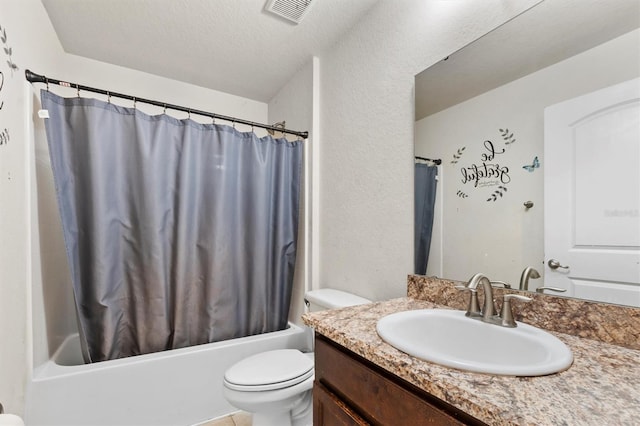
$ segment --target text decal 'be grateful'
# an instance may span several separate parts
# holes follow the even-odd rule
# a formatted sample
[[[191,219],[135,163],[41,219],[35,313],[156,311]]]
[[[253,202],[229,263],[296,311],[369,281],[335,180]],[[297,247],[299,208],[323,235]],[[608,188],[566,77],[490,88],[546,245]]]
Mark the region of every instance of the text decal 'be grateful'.
[[[503,148],[497,152],[492,141],[486,139],[484,146],[487,152],[481,153],[481,164],[474,163],[467,167],[461,168],[462,180],[462,184],[473,183],[474,187],[494,186],[499,182],[503,184],[508,184],[511,180],[508,167],[499,164],[496,159],[496,155],[504,154],[506,150]]]
[[[511,182],[511,178],[509,174],[509,167],[500,162],[502,157],[506,152],[506,148],[516,140],[508,129],[500,129],[505,148],[499,147],[490,140],[484,140],[479,162],[475,162],[460,168],[461,178],[461,183],[466,186],[470,186],[474,189],[490,187],[493,191],[486,201],[495,201],[503,197],[503,194],[507,192],[507,185]],[[457,164],[461,159],[465,151],[466,146],[457,150],[453,155],[452,164]],[[457,189],[457,195],[461,198],[469,198],[468,192],[462,189]]]

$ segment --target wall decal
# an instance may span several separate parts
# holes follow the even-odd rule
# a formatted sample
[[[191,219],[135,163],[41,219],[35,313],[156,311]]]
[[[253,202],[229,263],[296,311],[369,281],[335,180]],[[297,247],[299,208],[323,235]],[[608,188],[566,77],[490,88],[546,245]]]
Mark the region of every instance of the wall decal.
[[[516,140],[513,136],[515,135],[512,133],[509,134],[509,129],[499,129],[499,130],[501,133],[502,137],[505,141],[505,145],[509,145],[515,142]]]
[[[10,139],[9,132],[7,128],[3,129],[5,130],[0,131],[0,146],[8,144]]]
[[[499,183],[506,184],[510,182],[509,169],[507,166],[501,166],[498,162],[494,162],[495,156],[505,153],[505,149],[497,150],[490,140],[483,141],[486,152],[480,156],[481,164],[474,163],[467,167],[462,167],[461,170],[463,184],[472,182],[474,187],[494,186]]]
[[[535,169],[540,167],[540,165],[538,157],[536,156],[533,161],[531,165],[525,165],[521,167],[531,173],[535,171]]]
[[[507,188],[505,186],[499,185],[498,188],[499,189],[493,192],[493,194],[485,201],[493,201],[495,202],[498,198],[498,196],[501,197],[503,196],[503,193],[507,191]]]
[[[13,78],[13,73],[19,69],[19,68],[13,61],[12,55],[14,50],[9,46],[7,37],[6,28],[0,26],[0,40],[2,43],[4,52],[7,57],[6,63],[11,71],[11,75]],[[7,146],[10,140],[10,136],[8,128],[3,128],[5,129],[0,130],[0,147],[4,147]],[[5,80],[5,74],[0,70],[0,110],[2,110],[4,106],[4,102],[1,98],[4,86]],[[10,174],[8,180],[11,180]]]
[[[464,151],[466,147],[463,147],[458,149],[456,154],[453,154],[453,159],[451,162],[451,164],[456,164],[461,157],[462,157],[463,151]]]
[[[17,65],[13,62],[12,57],[12,49],[7,42],[7,38],[6,29],[0,26],[0,39],[2,42],[5,53],[8,57],[7,63],[10,69],[13,77],[13,72],[19,69]]]
[[[511,182],[510,169],[500,161],[502,157],[507,151],[507,147],[515,143],[516,139],[513,132],[506,128],[499,130],[502,141],[498,145],[490,140],[484,140],[479,158],[479,162],[460,167],[461,179],[462,184],[469,185],[475,189],[489,188],[491,192],[486,202],[494,202],[502,198],[507,191],[507,185]],[[456,164],[462,157],[465,147],[462,147],[453,154],[452,164]],[[471,197],[467,192],[459,189],[457,192],[457,196],[464,199]],[[532,168],[539,167],[535,158]],[[504,147],[498,146],[504,144]]]

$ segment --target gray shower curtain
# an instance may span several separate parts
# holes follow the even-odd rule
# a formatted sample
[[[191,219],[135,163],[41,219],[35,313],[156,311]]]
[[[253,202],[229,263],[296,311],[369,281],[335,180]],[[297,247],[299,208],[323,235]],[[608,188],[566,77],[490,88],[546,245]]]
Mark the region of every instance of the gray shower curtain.
[[[426,272],[428,262],[433,226],[435,201],[437,181],[437,167],[421,163],[416,163],[414,175],[414,260],[415,273],[423,276]]]
[[[241,133],[228,126],[198,124],[191,120],[179,120],[166,115],[149,116],[138,110],[92,99],[60,97],[43,89],[41,96],[43,108],[49,110],[46,129],[65,241],[86,360],[92,362],[183,347],[283,329],[287,324],[296,253],[300,180],[303,144],[269,137],[259,138],[253,133]]]

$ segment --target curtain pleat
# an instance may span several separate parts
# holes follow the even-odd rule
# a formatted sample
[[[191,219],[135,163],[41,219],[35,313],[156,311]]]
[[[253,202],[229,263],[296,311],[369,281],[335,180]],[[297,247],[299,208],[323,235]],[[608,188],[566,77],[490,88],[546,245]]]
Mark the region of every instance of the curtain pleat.
[[[426,273],[431,243],[437,181],[437,167],[421,163],[416,163],[414,177],[414,252],[415,256],[414,261],[415,273],[421,275]]]

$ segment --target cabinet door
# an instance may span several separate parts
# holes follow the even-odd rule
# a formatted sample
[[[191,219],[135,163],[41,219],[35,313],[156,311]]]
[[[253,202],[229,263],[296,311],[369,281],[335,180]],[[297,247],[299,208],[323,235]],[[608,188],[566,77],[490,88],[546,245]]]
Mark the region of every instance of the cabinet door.
[[[369,424],[345,404],[345,403],[319,383],[315,383],[313,391],[313,424],[316,426],[364,426]]]
[[[316,334],[315,357],[315,379],[314,393],[319,399],[314,409],[319,418],[314,417],[314,425],[352,425],[371,424],[377,426],[444,426],[483,425],[485,424],[429,394],[416,388],[365,360],[352,352]],[[336,405],[331,408],[329,403],[321,399],[326,397],[328,392]],[[341,410],[345,413],[334,414]],[[357,413],[354,418],[350,413]]]

